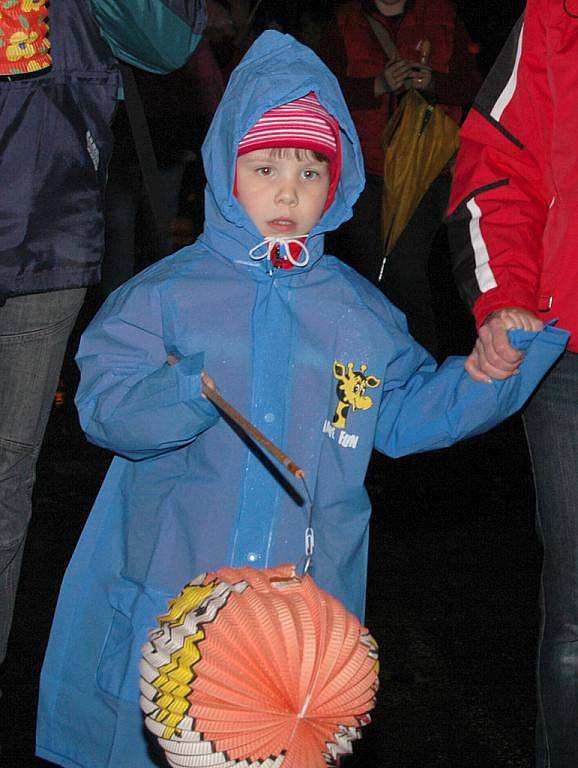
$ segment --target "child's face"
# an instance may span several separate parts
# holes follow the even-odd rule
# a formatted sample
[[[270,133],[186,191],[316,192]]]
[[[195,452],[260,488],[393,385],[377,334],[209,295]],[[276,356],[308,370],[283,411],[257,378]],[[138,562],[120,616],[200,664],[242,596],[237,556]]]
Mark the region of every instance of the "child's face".
[[[236,173],[237,185],[237,199],[260,232],[265,237],[294,237],[307,235],[321,217],[327,197],[330,180],[328,163],[317,159],[311,151],[290,149],[263,149],[244,154],[237,159]]]

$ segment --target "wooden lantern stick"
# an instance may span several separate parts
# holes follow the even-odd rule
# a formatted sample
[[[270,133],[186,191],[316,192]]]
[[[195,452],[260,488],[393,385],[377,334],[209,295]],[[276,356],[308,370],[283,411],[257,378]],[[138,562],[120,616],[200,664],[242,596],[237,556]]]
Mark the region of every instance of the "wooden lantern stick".
[[[203,382],[202,385],[202,392],[217,408],[223,412],[249,436],[260,445],[298,479],[304,480],[305,476],[304,471],[288,457],[272,442],[225,400],[222,397],[217,391]]]

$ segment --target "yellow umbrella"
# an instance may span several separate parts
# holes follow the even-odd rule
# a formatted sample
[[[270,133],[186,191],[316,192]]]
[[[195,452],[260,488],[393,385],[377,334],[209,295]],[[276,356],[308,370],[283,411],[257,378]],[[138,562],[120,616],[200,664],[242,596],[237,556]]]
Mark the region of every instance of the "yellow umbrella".
[[[458,125],[439,107],[430,103],[414,89],[410,88],[389,121],[383,136],[385,154],[382,211],[382,227],[384,247],[384,256],[378,279],[381,280],[386,260],[427,190],[456,152],[458,148]]]

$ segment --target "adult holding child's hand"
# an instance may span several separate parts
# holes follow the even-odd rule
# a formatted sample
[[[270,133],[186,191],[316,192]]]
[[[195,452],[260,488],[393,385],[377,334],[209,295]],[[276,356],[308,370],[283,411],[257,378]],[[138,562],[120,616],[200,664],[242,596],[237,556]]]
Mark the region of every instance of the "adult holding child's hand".
[[[536,767],[575,768],[578,764],[578,557],[578,262],[576,255],[576,214],[578,210],[577,113],[575,107],[578,52],[578,23],[563,3],[529,0],[523,17],[519,20],[462,127],[450,208],[455,277],[477,320],[478,339],[464,366],[474,381],[505,380],[517,372],[523,357],[508,344],[507,330],[538,331],[551,320],[572,333],[565,355],[550,369],[524,410],[523,418],[531,456],[537,500],[536,528],[544,553],[539,599],[543,614],[538,641]]]
[[[519,308],[508,308],[491,313],[484,324],[480,327],[475,345],[465,364],[465,368],[473,379],[480,382],[488,382],[494,379],[503,380],[516,373],[524,355],[510,345],[507,333],[509,330],[518,329],[530,331],[541,331],[544,325],[535,315],[527,310]]]

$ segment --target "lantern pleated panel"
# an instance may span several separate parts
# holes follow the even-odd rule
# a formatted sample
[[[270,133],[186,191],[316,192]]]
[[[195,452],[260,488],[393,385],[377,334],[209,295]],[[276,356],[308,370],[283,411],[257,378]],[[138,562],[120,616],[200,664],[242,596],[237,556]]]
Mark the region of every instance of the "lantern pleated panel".
[[[188,584],[169,605],[167,614],[159,618],[159,628],[149,631],[149,641],[143,648],[141,664],[141,703],[147,728],[155,735],[171,766],[203,768],[322,768],[338,765],[339,756],[352,752],[352,742],[361,736],[361,727],[370,722],[369,711],[373,708],[378,684],[377,645],[364,627],[337,600],[318,588],[310,576],[295,577],[293,565],[267,570],[224,568],[212,574],[204,574]]]

